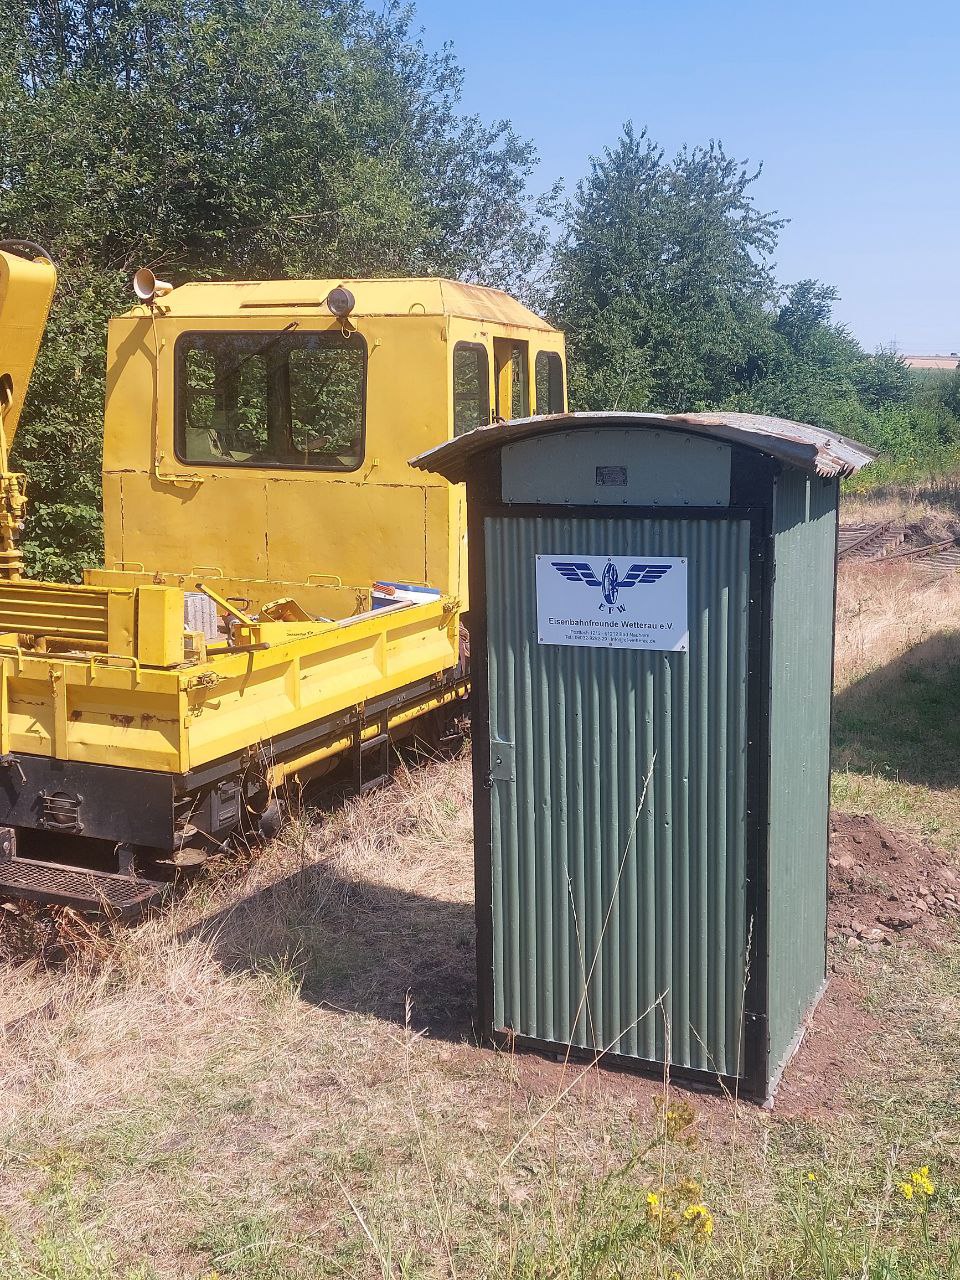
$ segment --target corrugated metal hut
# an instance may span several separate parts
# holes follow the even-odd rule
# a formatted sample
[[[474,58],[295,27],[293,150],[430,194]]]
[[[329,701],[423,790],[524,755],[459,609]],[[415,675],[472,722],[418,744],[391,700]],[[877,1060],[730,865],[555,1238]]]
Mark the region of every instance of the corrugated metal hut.
[[[824,986],[830,723],[838,482],[872,459],[872,452],[840,436],[797,423],[740,414],[665,415],[604,413],[555,415],[478,429],[424,454],[413,465],[467,484],[472,649],[479,1005],[481,1026],[490,1037],[712,1078],[763,1098],[769,1096]]]

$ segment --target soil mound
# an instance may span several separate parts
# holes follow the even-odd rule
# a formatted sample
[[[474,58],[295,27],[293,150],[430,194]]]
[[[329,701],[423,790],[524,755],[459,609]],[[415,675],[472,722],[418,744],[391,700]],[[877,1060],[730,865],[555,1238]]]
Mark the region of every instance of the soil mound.
[[[831,814],[829,936],[853,949],[863,945],[876,950],[893,942],[899,935],[912,934],[934,940],[943,930],[946,918],[960,916],[960,871],[954,869],[943,853],[906,835],[892,831],[870,817],[836,813]]]
[[[943,853],[907,835],[890,830],[871,817],[832,812],[830,830],[828,933],[832,942],[827,959],[833,971],[823,997],[813,1013],[799,1049],[787,1067],[776,1097],[775,1109],[780,1116],[816,1116],[845,1109],[847,1084],[867,1070],[865,1044],[883,1031],[881,1025],[867,1009],[862,978],[856,975],[855,956],[863,950],[879,951],[906,938],[937,948],[960,913],[960,874]]]

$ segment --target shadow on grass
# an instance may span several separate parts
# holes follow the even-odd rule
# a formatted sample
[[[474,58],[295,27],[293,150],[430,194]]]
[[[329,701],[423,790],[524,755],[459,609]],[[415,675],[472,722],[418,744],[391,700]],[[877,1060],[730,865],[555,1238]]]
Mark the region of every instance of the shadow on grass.
[[[228,970],[274,974],[295,983],[302,1000],[345,1012],[366,1014],[403,1025],[407,1022],[407,995],[410,999],[409,1023],[415,1031],[427,1030],[431,1036],[460,1042],[471,1035],[475,1005],[475,927],[473,902],[453,902],[341,875],[329,861],[308,864],[203,921],[189,933],[213,939],[220,963]]]
[[[917,645],[887,665],[849,685],[835,698],[833,728],[834,768],[894,777],[906,782],[941,790],[960,786],[960,633],[935,636]]]

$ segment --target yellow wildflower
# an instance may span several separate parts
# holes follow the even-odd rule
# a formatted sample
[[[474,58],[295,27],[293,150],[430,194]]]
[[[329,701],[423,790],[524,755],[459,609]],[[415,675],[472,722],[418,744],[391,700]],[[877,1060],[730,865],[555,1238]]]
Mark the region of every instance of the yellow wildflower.
[[[647,1192],[647,1215],[649,1219],[659,1219],[662,1215],[662,1205],[659,1195],[653,1191]]]
[[[714,1219],[708,1208],[703,1203],[696,1203],[688,1206],[684,1211],[684,1219],[693,1224],[697,1231],[708,1237],[712,1235],[714,1227]]]
[[[806,1174],[806,1178],[808,1182],[815,1182],[817,1179],[817,1175],[814,1171],[810,1171]]]
[[[907,1200],[912,1200],[914,1190],[912,1182],[899,1182],[899,1188],[903,1196]]]
[[[911,1172],[911,1181],[914,1187],[921,1192],[924,1196],[929,1197],[933,1195],[935,1190],[935,1185],[931,1180],[929,1176],[929,1166],[923,1166]]]

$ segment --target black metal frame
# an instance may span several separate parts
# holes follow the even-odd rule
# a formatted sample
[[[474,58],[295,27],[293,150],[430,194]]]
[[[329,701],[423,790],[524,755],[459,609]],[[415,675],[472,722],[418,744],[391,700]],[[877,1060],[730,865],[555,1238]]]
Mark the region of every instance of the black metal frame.
[[[535,1037],[495,1031],[484,1037],[493,1046],[504,1051],[511,1051],[514,1047],[529,1050],[573,1063],[601,1066],[606,1069],[663,1077],[666,1067],[662,1061],[619,1054],[613,1051],[598,1052],[585,1048],[548,1041]],[[693,1087],[715,1090],[720,1088],[732,1095],[748,1093],[753,1096],[744,1078],[697,1068],[670,1065],[668,1069],[671,1081],[689,1084]]]
[[[16,753],[3,758],[0,770],[0,825],[95,839],[163,847],[174,824],[174,776],[156,771],[56,759],[52,757]],[[44,798],[63,797],[62,809],[70,802],[78,815],[74,826],[49,821]]]
[[[748,931],[747,976],[744,993],[742,1074],[747,1090],[754,1096],[765,1100],[769,1091],[769,868],[770,706],[771,696],[773,539],[772,534],[773,486],[771,477],[768,504],[757,510],[751,525],[750,550],[750,604],[747,663],[747,711],[746,918]]]
[[[830,701],[828,732],[828,792],[826,846],[827,856],[825,860],[824,870],[826,899],[829,903],[829,855],[831,828],[831,806],[830,801],[834,756],[834,717],[835,707],[833,693],[836,675],[836,642],[837,620],[838,565],[840,521],[840,480],[832,477],[832,482],[836,488],[834,544],[834,571],[832,613]],[[824,982],[821,995],[828,981],[828,973],[829,921],[824,919]]]
[[[488,425],[491,420],[491,354],[483,342],[465,341],[457,341],[454,346],[451,358],[451,365],[453,416],[453,426],[454,434],[466,434],[456,432],[456,421],[458,401],[456,382],[457,373],[456,364],[458,351],[467,351],[481,353],[483,357],[482,370],[478,364],[478,378],[481,371],[483,375],[481,382],[485,399],[478,406],[480,413],[478,426]],[[459,402],[470,402],[468,397],[460,397]]]
[[[772,552],[773,482],[781,464],[754,451],[732,445],[731,505],[723,508],[535,505],[503,502],[499,450],[478,459],[468,480],[469,589],[471,604],[471,710],[473,750],[475,897],[477,948],[477,1033],[480,1040],[505,1048],[516,1045],[557,1054],[558,1048],[577,1061],[602,1061],[605,1065],[662,1073],[665,1063],[615,1054],[576,1049],[496,1029],[493,1020],[493,931],[490,727],[486,593],[486,543],[483,529],[487,517],[599,518],[748,520],[750,525],[747,684],[746,916],[749,942],[743,1012],[742,1075],[733,1078],[698,1069],[670,1066],[671,1076],[741,1091],[764,1101],[769,1093],[768,961],[769,757]]]
[[[363,467],[366,455],[369,349],[365,337],[356,329],[345,333],[335,327],[303,328],[296,322],[297,327],[258,330],[218,329],[214,328],[187,330],[177,335],[173,355],[173,445],[175,458],[182,466],[213,468],[225,470],[261,470],[271,473],[284,472],[332,474],[354,474]],[[297,463],[287,460],[272,462],[262,460],[242,461],[230,458],[189,460],[186,456],[185,355],[190,339],[235,336],[269,339],[279,339],[286,335],[298,338],[326,338],[318,347],[348,350],[358,346],[362,352],[361,413],[358,460],[354,466],[336,466],[313,463]]]

